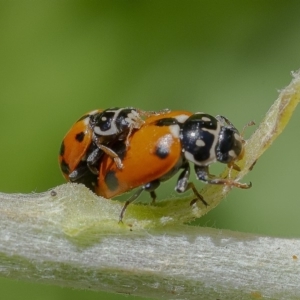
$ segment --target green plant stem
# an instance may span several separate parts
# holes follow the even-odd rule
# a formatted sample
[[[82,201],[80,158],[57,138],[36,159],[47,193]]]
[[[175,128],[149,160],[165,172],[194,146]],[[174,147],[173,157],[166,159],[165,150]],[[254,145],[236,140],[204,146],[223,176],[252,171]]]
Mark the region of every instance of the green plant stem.
[[[299,262],[295,255],[300,255],[300,240],[273,238],[235,232],[181,225],[155,228],[155,230],[138,230],[114,221],[113,232],[107,230],[108,224],[102,227],[101,210],[97,219],[97,212],[92,216],[93,224],[75,236],[67,235],[64,229],[74,205],[78,205],[83,196],[87,205],[91,210],[107,204],[119,207],[117,203],[98,198],[81,185],[66,184],[55,189],[57,196],[51,196],[51,192],[26,196],[0,194],[1,210],[0,254],[1,252],[0,271],[1,276],[76,288],[98,290],[138,295],[161,299],[248,299],[258,294],[278,299],[300,299],[300,273]],[[90,209],[82,212],[82,218],[88,217]],[[74,220],[80,224],[81,220]]]

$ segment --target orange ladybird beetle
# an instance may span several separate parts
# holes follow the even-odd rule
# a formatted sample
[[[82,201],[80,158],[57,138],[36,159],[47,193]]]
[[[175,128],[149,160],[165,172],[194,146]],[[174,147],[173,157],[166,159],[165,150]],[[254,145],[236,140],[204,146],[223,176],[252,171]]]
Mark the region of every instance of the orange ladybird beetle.
[[[97,164],[99,160],[104,153],[108,155],[108,157],[112,158],[117,168],[121,170],[123,166],[119,157],[109,146],[112,141],[125,140],[126,146],[128,143],[128,139],[134,129],[139,129],[144,122],[138,110],[130,107],[126,108],[114,108],[103,110],[95,110],[84,115],[75,123],[63,139],[60,150],[59,157],[59,162],[61,170],[65,178],[69,181],[83,183],[87,186],[92,189],[97,180],[98,169]]]
[[[155,191],[162,182],[168,179],[181,170],[175,189],[179,194],[192,188],[196,199],[192,201],[200,200],[203,204],[208,205],[196,189],[193,183],[189,181],[190,171],[190,162],[193,163],[197,179],[210,184],[218,184],[232,186],[245,189],[250,188],[251,184],[240,183],[232,180],[215,177],[209,173],[209,164],[216,162],[224,163],[238,171],[240,168],[234,163],[241,159],[244,153],[244,141],[240,134],[230,121],[224,117],[220,116],[215,117],[201,112],[193,114],[185,111],[173,111],[164,114],[147,118],[144,124],[129,137],[130,146],[127,150],[125,141],[118,141],[112,145],[112,149],[122,161],[123,169],[118,168],[111,156],[105,155],[101,158],[97,183],[95,189],[95,193],[106,198],[111,198],[135,188],[140,187],[126,202],[120,214],[120,220],[122,220],[126,207],[140,195],[143,190],[150,192],[151,197],[154,202],[156,195]]]

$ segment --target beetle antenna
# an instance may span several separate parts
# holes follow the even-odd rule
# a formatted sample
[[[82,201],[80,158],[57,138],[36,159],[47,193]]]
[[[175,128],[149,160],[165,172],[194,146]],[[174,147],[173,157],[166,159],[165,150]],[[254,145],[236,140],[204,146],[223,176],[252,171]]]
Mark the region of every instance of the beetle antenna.
[[[241,137],[244,141],[244,135],[245,131],[247,128],[256,124],[255,121],[253,121],[253,120],[249,122],[245,125],[244,126],[240,134]]]

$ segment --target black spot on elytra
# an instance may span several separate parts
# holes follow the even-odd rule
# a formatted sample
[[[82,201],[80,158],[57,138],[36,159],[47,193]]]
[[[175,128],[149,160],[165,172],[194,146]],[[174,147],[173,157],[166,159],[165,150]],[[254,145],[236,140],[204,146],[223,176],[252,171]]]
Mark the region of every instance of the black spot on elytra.
[[[170,151],[169,147],[163,144],[158,144],[155,150],[155,156],[156,154],[159,158],[163,159],[167,158],[170,152]]]
[[[106,184],[110,191],[114,191],[118,188],[119,184],[117,177],[115,176],[115,172],[113,171],[109,171],[106,175],[104,179]]]
[[[70,171],[69,166],[65,161],[66,160],[62,160],[61,164],[60,165],[61,169],[64,174],[69,175]]]
[[[75,138],[78,142],[82,142],[85,136],[85,133],[83,132],[79,132],[81,133],[76,134]]]
[[[65,151],[65,145],[63,141],[61,144],[59,155],[60,153],[60,156],[63,156]]]

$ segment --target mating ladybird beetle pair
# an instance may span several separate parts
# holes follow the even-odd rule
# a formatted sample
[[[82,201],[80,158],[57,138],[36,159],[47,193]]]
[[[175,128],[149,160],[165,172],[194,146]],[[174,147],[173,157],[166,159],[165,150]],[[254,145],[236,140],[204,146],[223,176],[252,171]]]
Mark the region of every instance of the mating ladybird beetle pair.
[[[104,154],[112,158],[118,168],[122,169],[122,162],[116,153],[109,147],[110,143],[119,140],[127,140],[133,130],[140,128],[144,121],[137,110],[133,108],[114,108],[103,110],[96,110],[88,113],[83,116],[77,121],[66,135],[61,145],[59,157],[59,161],[62,172],[65,178],[70,181],[82,183],[92,189],[97,182],[98,168],[99,161]]]
[[[102,111],[95,111],[84,116],[75,124],[63,140],[59,160],[62,171],[67,180],[84,183],[97,194],[107,198],[111,198],[139,187],[137,191],[127,200],[120,214],[120,220],[122,220],[124,212],[129,203],[135,200],[144,190],[149,192],[153,202],[156,198],[155,191],[161,182],[169,179],[181,170],[175,189],[179,194],[191,188],[195,195],[195,200],[200,200],[203,204],[208,205],[198,192],[193,183],[189,181],[190,171],[190,162],[194,164],[196,175],[198,179],[207,183],[227,185],[245,189],[252,186],[227,179],[217,178],[209,173],[209,165],[214,162],[225,163],[236,170],[240,168],[234,163],[242,158],[244,151],[244,141],[238,131],[229,120],[221,116],[214,117],[204,113],[192,113],[185,111],[165,111],[156,114],[152,112],[148,113],[131,108],[119,109],[115,108]],[[146,116],[144,121],[141,116]],[[83,138],[77,139],[78,135]]]

